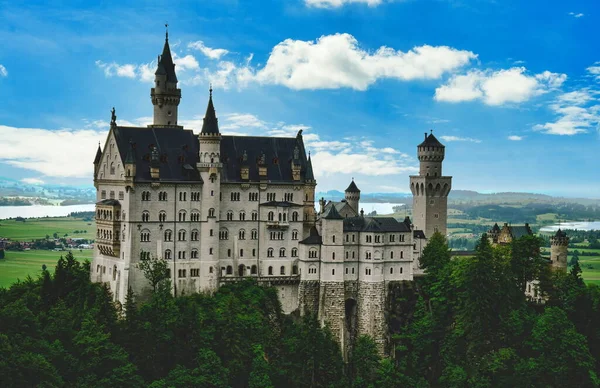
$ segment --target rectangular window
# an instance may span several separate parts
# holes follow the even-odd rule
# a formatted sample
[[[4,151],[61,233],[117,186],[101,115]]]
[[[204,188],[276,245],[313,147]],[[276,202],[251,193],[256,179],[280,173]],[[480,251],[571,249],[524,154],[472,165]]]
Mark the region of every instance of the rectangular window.
[[[178,277],[181,278],[185,278],[186,276],[186,270],[184,269],[179,269],[178,272]]]
[[[115,193],[114,191],[110,191],[110,199],[115,199]]]
[[[190,276],[193,277],[199,277],[199,269],[191,269],[190,272]]]
[[[119,191],[119,200],[124,200],[124,193],[123,191]]]
[[[107,191],[103,190],[101,192],[101,199],[106,199],[106,192]]]

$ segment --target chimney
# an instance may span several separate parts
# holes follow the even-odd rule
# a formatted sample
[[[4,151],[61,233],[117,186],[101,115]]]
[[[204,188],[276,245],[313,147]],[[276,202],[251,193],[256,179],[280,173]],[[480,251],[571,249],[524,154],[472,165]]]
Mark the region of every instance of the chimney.
[[[426,141],[427,139],[427,133],[425,131],[424,135]]]
[[[360,216],[364,218],[364,211],[361,207],[360,214]]]

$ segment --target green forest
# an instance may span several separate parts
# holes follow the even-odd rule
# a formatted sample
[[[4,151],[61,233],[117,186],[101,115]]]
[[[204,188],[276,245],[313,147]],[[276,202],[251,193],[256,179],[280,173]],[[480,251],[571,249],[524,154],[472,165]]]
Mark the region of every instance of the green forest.
[[[415,282],[391,287],[388,300],[389,358],[379,355],[374,342],[367,336],[358,338],[348,359],[344,360],[337,344],[326,326],[322,328],[314,315],[283,315],[275,289],[259,286],[251,280],[223,286],[215,293],[172,297],[170,280],[164,276],[164,263],[147,261],[145,270],[155,291],[147,301],[140,303],[130,290],[122,310],[116,307],[106,286],[90,282],[89,262],[79,262],[70,253],[59,260],[53,275],[45,270],[37,279],[29,278],[0,291],[0,373],[2,387],[41,386],[46,387],[326,387],[378,388],[397,387],[590,387],[597,386],[600,355],[600,287],[584,284],[578,264],[568,273],[553,272],[540,254],[540,239],[527,236],[506,247],[491,247],[484,234],[473,257],[451,258],[445,239],[437,233],[431,239],[423,254],[422,263],[427,275]],[[544,305],[528,301],[524,292],[531,279],[539,279],[539,295],[547,300]]]

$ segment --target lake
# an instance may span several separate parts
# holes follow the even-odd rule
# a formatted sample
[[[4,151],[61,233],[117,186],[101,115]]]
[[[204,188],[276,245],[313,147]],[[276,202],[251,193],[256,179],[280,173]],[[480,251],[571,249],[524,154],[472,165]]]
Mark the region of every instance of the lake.
[[[39,218],[48,216],[51,217],[57,217],[66,216],[72,212],[91,211],[95,211],[95,204],[86,204],[84,205],[56,206],[39,205],[29,206],[0,206],[0,219],[15,218],[15,217],[34,218]]]
[[[600,230],[600,221],[592,221],[588,222],[564,222],[564,223],[542,227],[540,230],[542,232],[556,232],[559,228],[563,230],[570,229],[574,229],[587,231],[592,230]]]
[[[54,217],[66,216],[72,212],[89,211],[95,211],[95,204],[87,204],[85,205],[57,206],[8,206],[0,207],[0,219],[3,219],[19,217],[29,218]],[[398,206],[404,206],[403,204],[391,203],[360,203],[360,207],[364,209],[366,215],[374,210],[380,215],[383,214],[389,214],[393,213],[393,207]]]

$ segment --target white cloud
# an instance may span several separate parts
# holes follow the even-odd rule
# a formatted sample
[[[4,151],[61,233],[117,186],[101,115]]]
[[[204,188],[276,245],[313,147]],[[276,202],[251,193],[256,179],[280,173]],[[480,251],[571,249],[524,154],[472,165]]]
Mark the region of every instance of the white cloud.
[[[593,76],[598,80],[600,80],[600,62],[597,62],[593,65],[595,66],[591,66],[586,69],[589,74]]]
[[[203,41],[197,41],[195,42],[191,42],[188,44],[188,48],[198,50],[207,57],[211,59],[219,60],[223,56],[229,53],[229,51],[225,49],[219,48],[216,49],[208,47],[204,45]]]
[[[294,89],[332,89],[345,87],[360,90],[365,90],[376,81],[382,79],[414,80],[419,79],[437,79],[445,73],[458,69],[477,57],[474,53],[445,46],[420,46],[406,52],[399,51],[383,46],[371,53],[359,47],[358,41],[351,35],[345,33],[323,36],[314,41],[306,41],[287,39],[274,47],[264,67],[256,73],[255,78],[260,83],[281,85]]]
[[[189,54],[183,57],[179,57],[175,54],[173,60],[176,65],[176,70],[178,71],[193,70],[199,69],[199,64],[195,57]]]
[[[128,64],[120,65],[114,62],[110,63],[105,63],[99,60],[94,63],[103,70],[106,77],[118,76],[119,77],[136,78],[136,70],[137,66],[132,64]]]
[[[28,184],[36,185],[40,185],[46,183],[42,180],[37,178],[23,178],[22,180],[21,178],[21,182]]]
[[[8,71],[7,71],[6,67],[1,64],[0,65],[0,77],[7,77],[8,75]]]
[[[522,136],[514,135],[510,135],[509,137],[508,135],[508,140],[515,141],[519,141],[523,140],[524,137]]]
[[[90,177],[92,173],[92,162],[98,142],[106,139],[107,130],[79,129],[69,129],[51,130],[35,128],[18,128],[0,125],[0,136],[3,140],[0,144],[0,161],[18,167],[37,172],[49,177]]]
[[[533,129],[547,134],[558,135],[575,135],[581,133],[586,133],[590,129],[594,127],[598,128],[600,124],[600,106],[597,99],[594,96],[595,92],[585,88],[562,94],[549,106],[557,118],[555,121],[535,125]]]
[[[448,142],[468,142],[481,143],[481,140],[467,137],[449,136],[441,136],[441,140],[442,139]]]
[[[304,0],[305,4],[310,7],[323,8],[338,8],[348,4],[355,3],[360,3],[365,4],[371,7],[378,6],[384,2],[381,0]]]
[[[569,12],[568,14],[571,16],[573,16],[575,18],[580,18],[584,16],[584,14],[582,13]]]
[[[502,105],[506,103],[520,103],[537,96],[559,88],[568,77],[564,74],[553,73],[548,71],[533,75],[527,75],[525,67],[515,67],[505,70],[470,70],[467,74],[452,76],[448,82],[436,89],[434,98],[438,101],[455,102],[469,101],[480,99],[487,105]]]

